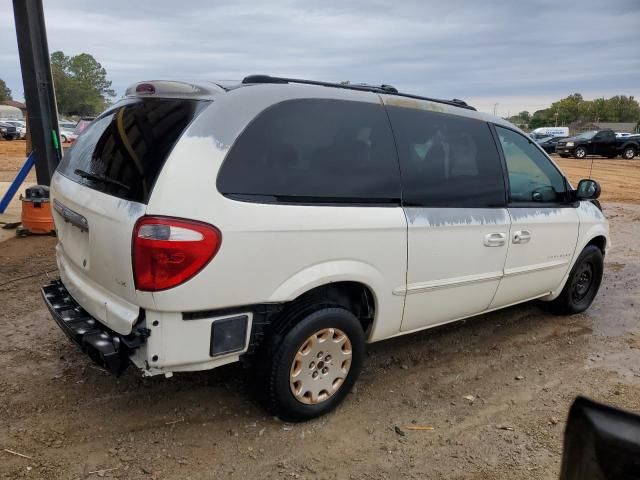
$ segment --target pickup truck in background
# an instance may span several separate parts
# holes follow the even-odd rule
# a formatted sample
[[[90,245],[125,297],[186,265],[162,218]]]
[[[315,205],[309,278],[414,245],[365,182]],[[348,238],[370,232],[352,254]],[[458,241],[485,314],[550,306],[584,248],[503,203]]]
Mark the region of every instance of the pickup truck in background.
[[[610,158],[614,158],[620,155],[625,159],[632,160],[640,151],[640,135],[621,138],[617,138],[613,130],[602,130],[598,131],[590,131],[584,132],[576,136],[563,139],[556,144],[556,153],[565,158],[572,156],[579,159],[582,159],[589,155],[595,155]]]

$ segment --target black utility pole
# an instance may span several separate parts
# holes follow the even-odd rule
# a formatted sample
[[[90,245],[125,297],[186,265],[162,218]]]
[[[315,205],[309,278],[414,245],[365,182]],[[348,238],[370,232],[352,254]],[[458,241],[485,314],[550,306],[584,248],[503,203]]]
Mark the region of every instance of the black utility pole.
[[[42,0],[13,0],[13,5],[19,53],[27,110],[28,122],[33,151],[36,161],[36,173],[38,184],[49,185],[51,177],[59,162],[62,154],[59,142],[58,120],[54,89],[51,71]]]

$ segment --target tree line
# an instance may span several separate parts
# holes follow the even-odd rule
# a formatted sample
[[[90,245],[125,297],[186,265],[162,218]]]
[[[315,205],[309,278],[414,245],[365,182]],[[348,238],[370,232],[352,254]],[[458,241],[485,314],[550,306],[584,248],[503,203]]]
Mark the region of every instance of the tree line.
[[[592,100],[585,100],[580,93],[575,93],[550,104],[549,108],[539,110],[531,114],[527,111],[523,111],[507,119],[519,127],[527,129],[533,129],[546,126],[562,126],[577,122],[592,123],[603,122],[640,122],[640,104],[633,96],[617,95],[610,98],[599,98]]]
[[[52,75],[55,89],[58,113],[64,116],[76,115],[80,116],[95,115],[106,109],[111,104],[111,98],[115,96],[115,91],[111,88],[112,82],[107,79],[107,73],[105,69],[92,55],[85,53],[73,56],[66,56],[61,50],[51,53],[50,59]],[[6,84],[4,80],[0,79],[0,101],[12,100],[12,93]]]

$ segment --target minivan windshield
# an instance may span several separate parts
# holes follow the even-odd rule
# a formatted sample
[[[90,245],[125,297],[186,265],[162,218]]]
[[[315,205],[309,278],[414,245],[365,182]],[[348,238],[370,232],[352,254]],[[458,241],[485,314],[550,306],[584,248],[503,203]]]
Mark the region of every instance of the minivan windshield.
[[[159,98],[147,99],[127,99],[120,102],[90,123],[74,144],[66,153],[58,168],[58,172],[68,178],[87,187],[124,199],[143,203],[147,202],[156,179],[175,143],[190,123],[209,102],[198,100]]]

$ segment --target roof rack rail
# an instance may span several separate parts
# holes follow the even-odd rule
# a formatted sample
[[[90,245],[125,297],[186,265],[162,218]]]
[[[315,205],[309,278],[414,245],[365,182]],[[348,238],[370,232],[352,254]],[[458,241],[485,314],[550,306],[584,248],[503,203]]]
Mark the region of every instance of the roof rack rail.
[[[311,80],[281,77],[277,77],[266,75],[258,74],[246,76],[242,81],[242,84],[250,84],[273,83],[281,84],[290,83],[304,84],[322,86],[337,88],[395,95],[404,97],[441,103],[476,111],[475,107],[468,105],[464,100],[456,99],[449,100],[426,97],[400,92],[393,86],[384,84],[378,86],[365,84],[335,83]]]

